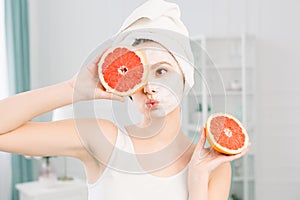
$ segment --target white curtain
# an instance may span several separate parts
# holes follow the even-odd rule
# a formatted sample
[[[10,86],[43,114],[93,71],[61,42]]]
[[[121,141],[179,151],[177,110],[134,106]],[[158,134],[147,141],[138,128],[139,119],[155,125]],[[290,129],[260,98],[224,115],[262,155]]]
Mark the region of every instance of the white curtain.
[[[8,93],[8,87],[6,57],[5,41],[4,16],[4,0],[0,0],[0,54],[0,99],[7,97]],[[11,198],[11,169],[10,154],[2,152],[0,152],[0,200],[10,200]]]

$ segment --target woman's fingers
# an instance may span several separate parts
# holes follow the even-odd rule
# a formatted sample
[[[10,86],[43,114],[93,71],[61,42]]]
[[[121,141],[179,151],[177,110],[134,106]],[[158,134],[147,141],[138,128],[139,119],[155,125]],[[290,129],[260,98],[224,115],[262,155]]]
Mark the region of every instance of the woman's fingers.
[[[206,142],[206,137],[205,132],[203,127],[201,127],[200,136],[199,140],[196,147],[196,151],[199,150],[203,149],[204,148],[205,140]]]
[[[201,127],[200,136],[199,140],[196,146],[192,157],[196,157],[196,159],[199,159],[200,154],[204,151],[203,150],[205,143],[206,139],[205,132],[203,127]]]
[[[205,144],[206,138],[205,130],[204,127],[201,127],[201,133],[200,138],[198,144],[201,149],[203,149]]]
[[[105,51],[104,51],[92,61],[92,64],[98,65],[99,62],[101,58]]]
[[[251,145],[250,143],[247,148],[242,151],[241,153],[233,155],[223,155],[219,158],[220,162],[221,163],[225,162],[229,162],[240,158],[246,154],[249,150],[249,148]]]
[[[95,92],[96,93],[95,96],[96,99],[101,97],[101,99],[115,100],[123,102],[125,101],[125,98],[114,94],[112,93],[107,92],[102,88],[97,88]]]
[[[109,46],[107,47],[102,51],[100,55],[95,58],[92,63],[98,65],[99,62],[104,53],[111,47]]]
[[[109,47],[106,48],[102,51],[100,55],[97,56],[91,63],[87,65],[87,68],[92,74],[97,75],[98,75],[98,64],[100,60],[103,55],[107,50]]]
[[[202,132],[198,143],[193,154],[192,159],[193,159],[193,163],[197,170],[205,170],[209,172],[213,171],[215,169],[222,164],[228,162],[238,159],[245,155],[248,151],[250,146],[251,146],[251,143],[249,143],[248,147],[240,153],[235,155],[228,155],[220,153],[212,148],[213,147],[204,148],[205,142],[206,141],[205,130],[204,128],[201,128]]]
[[[93,77],[98,77],[98,64],[96,63],[92,63],[87,66],[86,67],[87,70],[91,73]]]
[[[111,94],[109,95],[109,99],[114,100],[120,101],[123,102],[125,101],[125,98],[117,95]]]

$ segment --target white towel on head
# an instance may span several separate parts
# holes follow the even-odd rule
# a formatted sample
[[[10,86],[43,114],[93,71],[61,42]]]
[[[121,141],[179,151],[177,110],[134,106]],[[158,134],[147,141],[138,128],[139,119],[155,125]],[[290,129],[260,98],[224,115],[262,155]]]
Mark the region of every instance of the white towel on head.
[[[191,50],[188,30],[180,19],[180,10],[177,4],[168,2],[161,0],[150,0],[134,10],[127,18],[116,35],[115,43],[121,43],[132,44],[134,40],[140,38],[153,40],[161,44],[169,50],[174,55],[182,70],[185,80],[185,86],[184,93],[186,94],[192,87],[194,83],[194,78],[193,55]]]
[[[189,33],[185,26],[180,19],[180,10],[177,4],[171,3],[161,0],[150,0],[145,3],[139,7],[134,10],[127,18],[124,22],[119,31],[119,33],[125,30],[127,31],[134,30],[140,28],[151,28],[166,29],[172,31],[177,32],[188,37],[189,37]],[[143,18],[145,19],[138,22],[138,20]]]

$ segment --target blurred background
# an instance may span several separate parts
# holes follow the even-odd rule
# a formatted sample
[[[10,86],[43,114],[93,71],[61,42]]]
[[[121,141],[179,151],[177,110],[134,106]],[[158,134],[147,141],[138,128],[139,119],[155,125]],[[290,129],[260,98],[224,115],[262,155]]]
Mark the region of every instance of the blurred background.
[[[300,50],[300,27],[298,23],[300,2],[296,0],[184,0],[169,0],[180,5],[182,18],[192,37],[205,47],[225,78],[225,86],[232,98],[239,98],[228,106],[245,123],[250,124],[252,144],[251,154],[243,160],[233,164],[233,175],[230,199],[259,200],[278,200],[285,199],[300,200],[300,147],[300,135],[298,131],[300,123],[299,113],[300,109],[300,58],[298,54]],[[0,0],[1,37],[0,48],[0,98],[23,91],[50,85],[69,79],[79,70],[82,64],[91,51],[118,31],[124,20],[134,9],[146,1],[140,0]],[[72,177],[73,181],[51,188],[63,196],[84,187],[85,179],[83,166],[76,159],[56,157],[35,159],[31,158],[27,159],[0,152],[0,200],[21,199],[30,199],[29,194],[39,196],[44,192],[49,199],[65,199],[62,197],[54,196],[43,189],[50,183],[42,185],[38,183],[24,185],[20,182],[31,182],[42,178],[43,173],[55,177]],[[204,96],[205,90],[200,84],[201,109],[186,107],[185,119],[190,119],[194,116],[190,109],[199,109],[204,118],[212,111],[216,110]],[[71,116],[71,112],[67,109],[54,115],[50,112],[38,117],[33,121],[49,121]],[[111,111],[106,101],[99,106],[101,116],[111,117]],[[186,120],[184,126],[188,132],[196,123],[192,120]],[[15,49],[22,48],[22,54]]]

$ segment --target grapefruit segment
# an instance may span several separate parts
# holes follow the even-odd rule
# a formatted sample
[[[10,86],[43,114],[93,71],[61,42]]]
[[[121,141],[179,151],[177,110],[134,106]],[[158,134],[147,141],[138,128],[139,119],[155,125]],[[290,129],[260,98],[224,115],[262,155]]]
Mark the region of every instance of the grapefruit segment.
[[[128,96],[132,94],[144,85],[146,81],[148,75],[148,71],[145,59],[141,53],[133,50],[129,47],[121,46],[116,46],[108,49],[103,55],[100,60],[98,64],[98,72],[100,80],[103,86],[107,91],[120,96]]]
[[[206,123],[205,129],[205,133],[209,143],[213,148],[219,152],[230,155],[237,154],[243,151],[248,146],[249,140],[248,134],[240,121],[231,115],[226,113],[215,113],[210,115]]]

